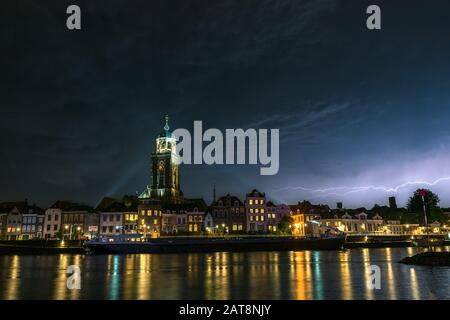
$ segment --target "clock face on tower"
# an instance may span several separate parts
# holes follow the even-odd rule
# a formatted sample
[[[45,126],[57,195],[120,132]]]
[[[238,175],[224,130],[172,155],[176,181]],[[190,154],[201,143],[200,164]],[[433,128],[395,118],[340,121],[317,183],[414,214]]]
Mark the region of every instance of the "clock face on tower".
[[[160,161],[158,166],[158,170],[160,173],[161,175],[164,171],[164,162],[162,161]]]

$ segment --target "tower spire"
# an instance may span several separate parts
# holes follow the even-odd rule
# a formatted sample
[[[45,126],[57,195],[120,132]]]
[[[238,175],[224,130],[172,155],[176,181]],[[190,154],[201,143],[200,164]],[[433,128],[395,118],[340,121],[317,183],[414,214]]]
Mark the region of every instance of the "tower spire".
[[[165,122],[164,129],[165,131],[169,131],[170,127],[169,126],[169,116],[167,115],[165,115]]]

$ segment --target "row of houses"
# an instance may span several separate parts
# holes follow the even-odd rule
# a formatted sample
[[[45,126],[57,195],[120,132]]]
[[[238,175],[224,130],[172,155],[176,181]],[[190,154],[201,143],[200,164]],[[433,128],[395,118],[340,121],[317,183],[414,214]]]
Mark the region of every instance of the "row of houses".
[[[10,202],[0,203],[0,238],[8,240],[47,239],[61,238],[70,239],[90,238],[96,235],[112,235],[126,233],[143,233],[153,237],[163,235],[211,233],[277,232],[281,218],[290,216],[289,206],[282,204],[277,205],[267,200],[265,194],[257,190],[253,190],[247,194],[244,202],[235,196],[228,194],[213,201],[211,205],[207,206],[203,199],[186,199],[181,203],[166,203],[156,199],[146,199],[133,203],[127,203],[123,201],[111,198],[104,198],[96,209],[89,206],[68,201],[57,201],[49,208],[44,210],[35,205],[29,205],[27,200],[20,202]]]
[[[0,239],[12,240],[43,239],[76,239],[89,238],[99,235],[109,235],[142,233],[152,237],[164,235],[195,234],[271,233],[279,231],[280,222],[286,217],[292,234],[298,236],[316,236],[321,230],[334,229],[338,231],[353,234],[419,234],[425,230],[417,224],[401,224],[400,221],[384,220],[380,215],[363,212],[351,215],[344,210],[332,211],[326,206],[316,206],[304,201],[294,205],[276,204],[266,199],[265,193],[253,190],[246,195],[244,202],[235,196],[228,194],[217,199],[209,206],[201,199],[187,199],[182,203],[166,203],[153,199],[138,201],[125,201],[112,198],[104,198],[96,208],[67,201],[57,201],[49,208],[44,210],[35,205],[29,205],[28,201],[0,203]],[[434,222],[430,226],[433,232],[440,232],[447,227]]]
[[[309,210],[305,209],[305,202],[291,206],[292,234],[299,236],[318,236],[322,233],[333,231],[342,232],[349,234],[357,234],[362,235],[366,234],[391,235],[422,235],[427,233],[446,234],[449,232],[449,227],[436,221],[430,223],[427,227],[416,224],[403,224],[398,220],[391,220],[385,219],[377,213],[371,213],[361,212],[353,215],[344,210],[329,210],[329,208],[320,208],[320,206],[311,206],[315,209]]]

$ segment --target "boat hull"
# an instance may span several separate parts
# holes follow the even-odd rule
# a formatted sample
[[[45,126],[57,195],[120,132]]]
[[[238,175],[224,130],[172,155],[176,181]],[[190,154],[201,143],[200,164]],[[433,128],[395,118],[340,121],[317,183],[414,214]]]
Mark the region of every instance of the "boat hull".
[[[217,238],[215,239],[157,239],[147,242],[109,243],[86,243],[85,248],[88,253],[101,254],[128,254],[151,253],[179,253],[202,252],[231,252],[266,251],[288,251],[311,250],[339,250],[343,248],[344,238],[312,239],[284,238],[229,239],[223,238]]]

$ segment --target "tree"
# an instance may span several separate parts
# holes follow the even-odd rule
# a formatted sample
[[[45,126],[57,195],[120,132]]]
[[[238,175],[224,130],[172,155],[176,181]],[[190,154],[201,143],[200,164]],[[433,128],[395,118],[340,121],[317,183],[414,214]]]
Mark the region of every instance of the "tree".
[[[280,221],[278,225],[278,230],[283,233],[290,233],[291,231],[290,225],[291,227],[293,222],[291,218],[292,217],[284,216]]]
[[[431,191],[426,189],[417,189],[414,193],[409,199],[407,205],[409,212],[416,213],[423,213],[423,202],[420,193],[423,190],[425,193],[424,199],[425,203],[426,211],[428,213],[435,211],[438,207],[440,200],[438,196]]]
[[[445,223],[447,219],[443,214],[441,210],[438,205],[440,201],[438,195],[427,189],[417,189],[414,193],[409,199],[407,207],[409,212],[414,213],[418,213],[421,221],[423,221],[423,202],[420,193],[423,190],[425,194],[424,199],[426,211],[428,219],[428,224],[436,221],[443,223]]]

